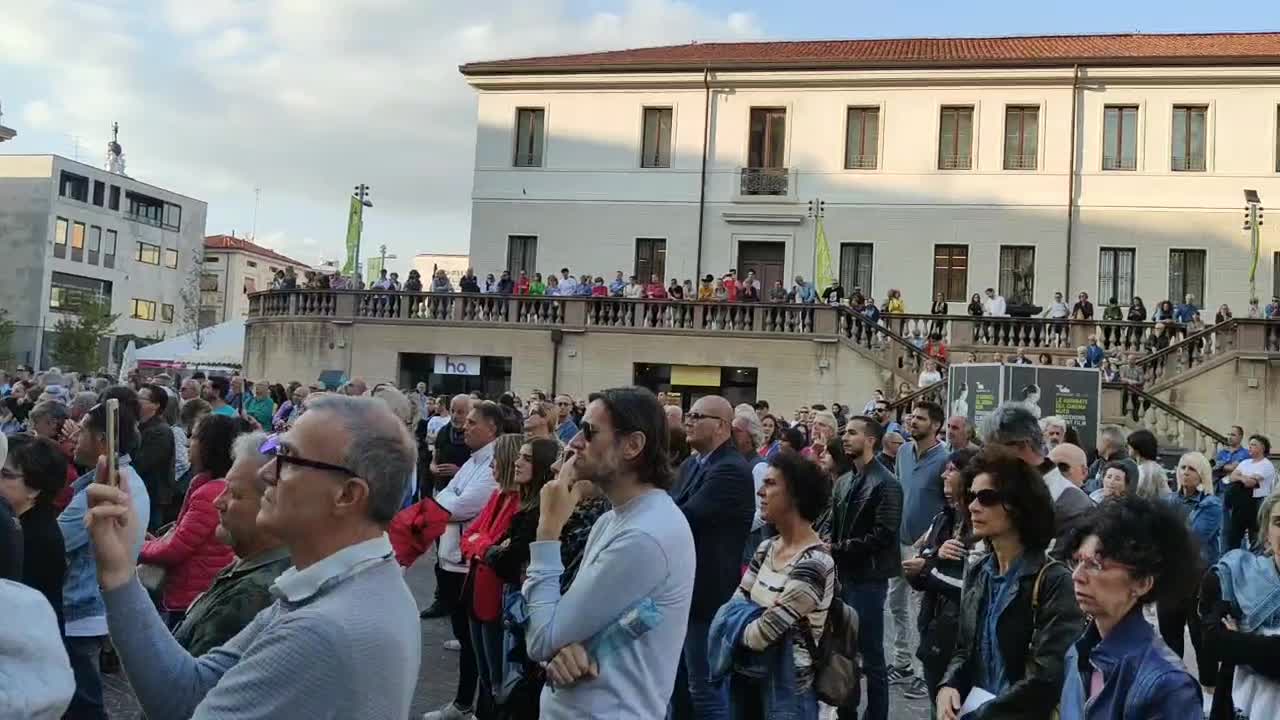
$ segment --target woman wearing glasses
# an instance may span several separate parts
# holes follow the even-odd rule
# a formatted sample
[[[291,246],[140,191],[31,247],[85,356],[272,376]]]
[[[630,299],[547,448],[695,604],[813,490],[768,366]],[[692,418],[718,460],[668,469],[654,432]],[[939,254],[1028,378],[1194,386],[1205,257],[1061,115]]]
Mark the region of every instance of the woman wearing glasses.
[[[1143,615],[1143,606],[1152,602],[1177,602],[1193,593],[1200,571],[1193,538],[1176,511],[1168,503],[1133,495],[1102,505],[1076,533],[1065,549],[1070,559],[1076,603],[1091,619],[1082,637],[1071,646],[1066,656],[1066,679],[1062,690],[1060,710],[1062,720],[1165,718],[1201,718],[1203,702],[1197,682],[1172,655]]]
[[[1070,573],[1062,564],[1048,560],[1045,550],[1054,536],[1054,510],[1049,490],[1037,470],[998,445],[984,449],[963,471],[971,487],[966,496],[974,537],[982,540],[991,551],[967,571],[962,592],[957,644],[936,697],[937,716],[943,720],[955,720],[965,699],[986,700],[976,717],[986,720],[1005,718],[1049,718],[1060,699],[1063,676],[1063,656],[1084,625],[1072,591]]]
[[[1221,499],[1214,495],[1214,484],[1210,464],[1205,456],[1195,451],[1182,456],[1177,467],[1178,490],[1165,499],[1180,515],[1196,540],[1199,548],[1199,566],[1202,570],[1213,566],[1219,558],[1219,542],[1223,509]],[[1198,589],[1199,581],[1190,589],[1194,592],[1178,602],[1174,598],[1162,603],[1158,608],[1160,634],[1168,646],[1180,659],[1184,650],[1184,625],[1187,629],[1195,652],[1199,679],[1207,694],[1212,695],[1216,673],[1216,665],[1201,649],[1201,636],[1199,620],[1195,611],[1197,600],[1194,591]]]
[[[1210,720],[1230,720],[1243,717],[1251,720],[1280,717],[1280,553],[1280,494],[1272,494],[1262,501],[1258,516],[1260,552],[1238,549],[1226,553],[1205,576],[1201,589],[1199,610],[1205,651],[1221,663],[1209,716]]]
[[[190,439],[188,449],[191,468],[194,474],[173,527],[161,537],[148,539],[142,547],[138,562],[166,568],[161,604],[170,628],[178,626],[196,597],[207,590],[218,573],[235,559],[232,548],[218,541],[215,534],[220,518],[213,502],[225,489],[225,476],[232,466],[231,447],[240,430],[240,420],[235,417],[210,414],[199,420]]]

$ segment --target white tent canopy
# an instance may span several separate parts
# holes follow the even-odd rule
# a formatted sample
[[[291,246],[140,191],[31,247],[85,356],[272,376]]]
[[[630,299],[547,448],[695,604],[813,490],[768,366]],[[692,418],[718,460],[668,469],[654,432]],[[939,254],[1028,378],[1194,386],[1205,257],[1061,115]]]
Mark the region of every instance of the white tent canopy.
[[[163,363],[190,366],[228,366],[239,367],[243,361],[245,330],[245,320],[238,319],[200,330],[200,347],[196,347],[196,332],[188,333],[136,350],[136,359],[140,365]]]

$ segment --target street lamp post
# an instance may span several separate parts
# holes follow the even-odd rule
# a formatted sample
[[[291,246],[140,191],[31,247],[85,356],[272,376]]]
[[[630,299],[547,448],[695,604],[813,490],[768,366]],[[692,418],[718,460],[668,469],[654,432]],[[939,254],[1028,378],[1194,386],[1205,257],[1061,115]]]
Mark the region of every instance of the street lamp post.
[[[1256,273],[1260,250],[1260,228],[1263,223],[1263,208],[1260,197],[1257,191],[1252,189],[1245,189],[1244,194],[1246,202],[1245,211],[1245,218],[1243,229],[1250,232],[1250,241],[1251,261],[1249,273],[1249,297],[1251,301],[1256,298]]]
[[[353,194],[360,202],[363,208],[369,208],[373,207],[372,201],[368,199],[370,194],[371,189],[369,185],[362,183],[355,186]],[[360,220],[357,237],[355,262],[353,271],[359,274],[360,266],[360,254],[363,232],[363,209],[360,214]]]

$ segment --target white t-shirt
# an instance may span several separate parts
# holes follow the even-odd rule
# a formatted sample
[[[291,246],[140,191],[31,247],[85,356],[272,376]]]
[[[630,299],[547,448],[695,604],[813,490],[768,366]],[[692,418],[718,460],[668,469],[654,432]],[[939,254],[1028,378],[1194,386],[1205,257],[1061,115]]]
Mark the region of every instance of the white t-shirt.
[[[1242,475],[1257,475],[1262,477],[1262,481],[1252,492],[1253,498],[1264,498],[1271,494],[1274,488],[1276,479],[1276,472],[1275,467],[1268,458],[1260,460],[1247,459],[1240,462],[1237,468]]]

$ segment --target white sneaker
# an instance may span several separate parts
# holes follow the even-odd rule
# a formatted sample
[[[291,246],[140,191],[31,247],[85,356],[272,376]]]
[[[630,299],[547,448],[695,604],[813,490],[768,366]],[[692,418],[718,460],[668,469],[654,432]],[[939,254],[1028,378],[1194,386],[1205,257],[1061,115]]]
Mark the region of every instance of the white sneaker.
[[[469,711],[464,711],[459,709],[451,702],[445,706],[440,710],[427,712],[422,716],[422,720],[474,720],[473,714]]]
[[[444,641],[443,646],[444,649],[452,651],[461,651],[461,644],[459,640],[454,639],[451,639]]]

